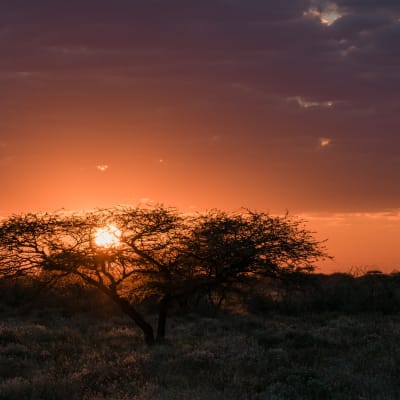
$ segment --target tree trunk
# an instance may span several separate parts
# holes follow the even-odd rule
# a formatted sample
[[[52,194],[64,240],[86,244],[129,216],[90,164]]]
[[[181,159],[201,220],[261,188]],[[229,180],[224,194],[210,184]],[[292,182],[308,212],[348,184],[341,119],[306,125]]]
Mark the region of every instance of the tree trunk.
[[[112,298],[114,302],[118,305],[123,312],[133,319],[133,320],[143,332],[145,341],[147,345],[152,346],[155,342],[154,333],[151,325],[145,321],[141,314],[126,300],[116,295],[113,295]]]
[[[142,331],[144,335],[144,340],[149,347],[155,343],[154,332],[152,327],[143,317],[127,300],[123,298],[118,295],[115,289],[112,289],[88,276],[81,274],[77,271],[74,272],[83,279],[89,284],[97,288],[106,295],[127,315],[131,318]]]
[[[159,304],[158,322],[157,331],[157,340],[164,339],[164,337],[165,339],[167,314],[170,301],[170,300],[169,296],[165,295],[161,300]]]

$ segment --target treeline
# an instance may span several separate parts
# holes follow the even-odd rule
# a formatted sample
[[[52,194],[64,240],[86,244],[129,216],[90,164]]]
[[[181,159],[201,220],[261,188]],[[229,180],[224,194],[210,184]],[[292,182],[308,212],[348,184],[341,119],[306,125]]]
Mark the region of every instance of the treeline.
[[[283,282],[271,281],[267,284],[257,286],[257,290],[248,297],[248,309],[254,313],[263,313],[271,311],[276,311],[286,313],[323,312],[354,313],[372,312],[389,313],[395,313],[400,311],[400,273],[396,272],[389,274],[374,272],[356,276],[349,273],[317,274],[310,274],[302,277],[301,281],[293,282]]]
[[[294,280],[276,280],[268,278],[256,278],[251,285],[237,285],[235,289],[226,294],[222,302],[217,295],[193,298],[190,304],[177,302],[171,305],[171,313],[179,315],[188,311],[214,316],[221,312],[243,312],[258,315],[267,315],[271,313],[278,313],[295,315],[307,313],[338,313],[351,314],[375,312],[388,314],[400,312],[400,273],[382,274],[366,274],[356,277],[347,273],[335,273],[331,274],[308,274]],[[81,281],[66,279],[52,287],[43,286],[43,282],[27,277],[15,279],[0,280],[0,311],[14,309],[24,312],[36,311],[57,312],[71,316],[78,313],[88,313],[92,316],[103,318],[121,311],[110,299],[95,288],[85,285]],[[137,309],[146,314],[157,313],[158,297],[148,297],[136,303]]]

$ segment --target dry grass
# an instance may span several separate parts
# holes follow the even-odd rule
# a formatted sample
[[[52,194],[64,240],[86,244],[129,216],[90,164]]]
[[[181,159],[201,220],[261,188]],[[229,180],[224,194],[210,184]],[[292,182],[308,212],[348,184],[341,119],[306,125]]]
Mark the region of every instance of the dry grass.
[[[221,313],[214,318],[195,314],[172,318],[169,323],[169,341],[149,349],[144,345],[139,331],[124,316],[95,316],[87,311],[68,316],[61,310],[41,308],[25,312],[4,305],[1,312],[0,335],[0,400],[6,400],[141,399],[196,399],[200,400],[225,399],[233,400],[254,399],[364,399],[379,400],[400,398],[400,349],[398,345],[400,330],[400,316],[375,313],[352,315],[325,313],[287,316],[275,314],[261,316]]]

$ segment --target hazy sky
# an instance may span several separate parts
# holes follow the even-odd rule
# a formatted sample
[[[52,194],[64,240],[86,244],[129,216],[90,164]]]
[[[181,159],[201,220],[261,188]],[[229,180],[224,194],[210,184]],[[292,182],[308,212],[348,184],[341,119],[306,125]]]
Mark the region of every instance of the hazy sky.
[[[286,211],[306,216],[324,237],[329,237],[333,253],[339,252],[339,263],[376,264],[400,268],[400,255],[394,242],[400,237],[400,0],[167,0],[27,1],[5,0],[0,3],[0,215],[29,211],[85,208],[133,203],[145,198],[186,209],[226,208],[233,209],[243,206],[279,213]]]

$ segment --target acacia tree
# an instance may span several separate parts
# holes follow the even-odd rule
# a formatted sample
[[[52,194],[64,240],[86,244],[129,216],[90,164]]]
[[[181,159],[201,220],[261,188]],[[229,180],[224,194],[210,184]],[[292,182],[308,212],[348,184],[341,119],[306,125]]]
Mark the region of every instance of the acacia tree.
[[[126,314],[131,317],[142,331],[147,344],[151,344],[155,341],[153,328],[135,306],[136,300],[158,293],[156,282],[162,283],[167,277],[167,270],[171,268],[177,253],[174,248],[182,231],[182,220],[174,210],[160,207],[152,209],[120,209],[104,210],[78,215],[44,214],[45,215],[30,214],[10,217],[0,225],[0,272],[4,277],[29,275],[39,279],[50,276],[53,282],[70,275],[78,277],[86,284],[96,288],[107,296]],[[96,230],[111,223],[120,227],[123,233],[117,246],[103,247],[95,245]],[[160,327],[161,334],[165,329]],[[160,297],[160,306],[162,309],[162,302]]]
[[[197,277],[202,282],[196,282],[195,286],[197,290],[209,295],[217,294],[220,302],[225,298],[226,292],[255,278],[262,276],[277,279],[287,279],[314,271],[313,263],[320,259],[329,257],[326,253],[323,243],[314,239],[311,232],[304,228],[304,224],[302,220],[292,218],[287,215],[283,217],[273,217],[266,213],[254,212],[247,210],[239,213],[229,214],[225,212],[215,210],[205,214],[199,215],[187,241],[186,253],[186,261],[198,272]]]
[[[261,274],[279,278],[295,273],[312,271],[311,263],[326,255],[320,242],[315,241],[309,232],[301,227],[301,223],[288,217],[272,217],[267,214],[247,211],[242,213],[232,214],[216,211],[195,216],[185,216],[170,208],[158,207],[152,209],[142,208],[117,208],[77,215],[46,214],[42,215],[32,214],[9,217],[0,226],[0,271],[3,276],[30,275],[39,279],[45,273],[49,273],[54,281],[69,275],[77,276],[86,284],[96,288],[106,295],[125,313],[133,320],[142,331],[147,345],[164,337],[168,309],[173,301],[183,301],[194,295],[207,295],[217,291],[222,294],[250,276]],[[118,244],[107,248],[95,245],[95,229],[114,224],[122,232]],[[151,297],[157,299],[159,311],[156,339],[152,327],[135,305],[141,300]]]

